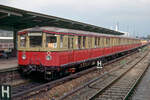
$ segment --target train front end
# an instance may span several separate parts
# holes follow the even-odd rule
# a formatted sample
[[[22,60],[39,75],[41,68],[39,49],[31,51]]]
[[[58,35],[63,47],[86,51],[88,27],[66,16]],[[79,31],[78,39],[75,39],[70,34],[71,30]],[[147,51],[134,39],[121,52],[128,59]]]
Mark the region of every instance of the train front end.
[[[18,64],[22,72],[26,74],[30,74],[32,72],[38,72],[42,73],[45,77],[45,78],[49,78],[46,76],[51,76],[53,72],[57,72],[58,69],[59,71],[59,63],[57,53],[54,51],[59,48],[57,48],[57,41],[59,36],[55,34],[52,34],[43,32],[43,30],[31,30],[33,31],[27,30],[28,31],[24,31],[18,32]]]

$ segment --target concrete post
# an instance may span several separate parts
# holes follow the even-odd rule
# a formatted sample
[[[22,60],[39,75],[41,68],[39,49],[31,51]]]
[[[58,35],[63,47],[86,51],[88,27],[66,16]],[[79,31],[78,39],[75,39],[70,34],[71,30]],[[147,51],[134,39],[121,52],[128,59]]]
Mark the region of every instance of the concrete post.
[[[14,29],[13,34],[13,41],[14,45],[13,56],[17,56],[17,30]]]

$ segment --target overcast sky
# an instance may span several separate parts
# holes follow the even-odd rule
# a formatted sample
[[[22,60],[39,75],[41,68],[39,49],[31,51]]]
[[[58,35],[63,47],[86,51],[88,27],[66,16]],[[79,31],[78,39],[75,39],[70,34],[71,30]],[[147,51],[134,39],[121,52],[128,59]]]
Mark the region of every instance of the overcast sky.
[[[18,8],[31,11],[38,12],[50,15],[69,19],[82,22],[91,24],[107,28],[114,28],[115,24],[119,23],[119,28],[121,31],[130,32],[130,34],[135,36],[136,35],[145,36],[149,34],[150,36],[150,0],[1,0],[0,3],[1,4]]]

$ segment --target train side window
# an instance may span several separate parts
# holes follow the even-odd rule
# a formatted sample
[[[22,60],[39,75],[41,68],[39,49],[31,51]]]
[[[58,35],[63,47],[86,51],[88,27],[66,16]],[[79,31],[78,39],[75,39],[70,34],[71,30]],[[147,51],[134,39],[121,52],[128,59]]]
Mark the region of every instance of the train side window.
[[[49,48],[57,48],[57,36],[52,34],[47,34],[46,37],[46,46]]]
[[[110,45],[108,46],[112,46],[113,44],[112,37],[110,37]]]
[[[68,48],[73,48],[73,36],[68,36]]]
[[[113,38],[113,46],[115,46],[115,38]]]
[[[20,35],[20,47],[26,47],[26,35]]]
[[[111,46],[115,45],[114,44],[114,38],[112,36],[111,41]]]
[[[119,42],[121,46],[122,44],[122,39],[120,37]]]
[[[97,46],[97,37],[95,37],[95,49]]]
[[[88,47],[91,48],[92,46],[92,38],[90,37],[88,37]]]
[[[115,44],[117,47],[117,39],[118,41],[117,37],[116,40]]]
[[[109,47],[109,38],[106,38],[106,46]]]
[[[125,39],[123,39],[122,43],[124,46],[125,42]]]
[[[0,48],[4,47],[3,46],[2,42],[0,45]]]
[[[114,38],[112,36],[111,41],[111,46],[114,46]]]
[[[111,42],[109,37],[108,40],[108,46],[109,48],[111,43],[109,42]]]
[[[98,47],[100,47],[100,39],[102,38],[98,37]]]
[[[107,47],[107,38],[105,38],[105,47]]]
[[[104,48],[105,46],[105,38],[103,37],[101,37],[101,41],[100,45],[102,46],[99,47]]]
[[[123,39],[123,46],[125,43],[125,39]]]
[[[114,38],[114,46],[116,46],[116,38]]]
[[[60,48],[63,48],[63,35],[60,35]]]
[[[121,39],[119,37],[118,41],[118,45],[121,45]]]
[[[78,48],[81,49],[81,36],[78,36]]]
[[[115,38],[113,38],[113,46],[115,46]]]
[[[86,38],[87,37],[83,36],[83,48],[85,48]]]
[[[129,40],[129,44],[131,44],[131,40]]]
[[[118,46],[118,38],[116,38],[116,46]]]
[[[115,38],[115,46],[117,46],[117,38]]]
[[[106,47],[106,39],[107,38],[103,37],[103,47]]]
[[[104,38],[105,37],[101,37],[100,39],[101,41],[100,45],[102,45],[99,47],[103,48],[105,46],[104,43],[105,45]]]

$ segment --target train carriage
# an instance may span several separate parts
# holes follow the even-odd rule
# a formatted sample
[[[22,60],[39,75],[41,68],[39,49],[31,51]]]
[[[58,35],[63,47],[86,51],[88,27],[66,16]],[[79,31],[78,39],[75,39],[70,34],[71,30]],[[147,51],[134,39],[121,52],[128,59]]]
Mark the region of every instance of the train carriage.
[[[14,48],[13,39],[13,37],[0,37],[0,57],[4,57],[7,58],[12,55],[12,52]]]
[[[98,33],[83,31],[68,29],[53,27],[35,27],[33,28],[25,29],[18,32],[18,64],[24,73],[28,73],[34,71],[40,72],[44,74],[45,79],[50,79],[57,75],[74,72],[76,70],[82,67],[84,67],[90,65],[95,64],[97,60],[102,58],[103,57],[125,51],[135,48],[141,47],[141,43],[139,39],[130,38],[118,36],[110,35],[105,35]]]

